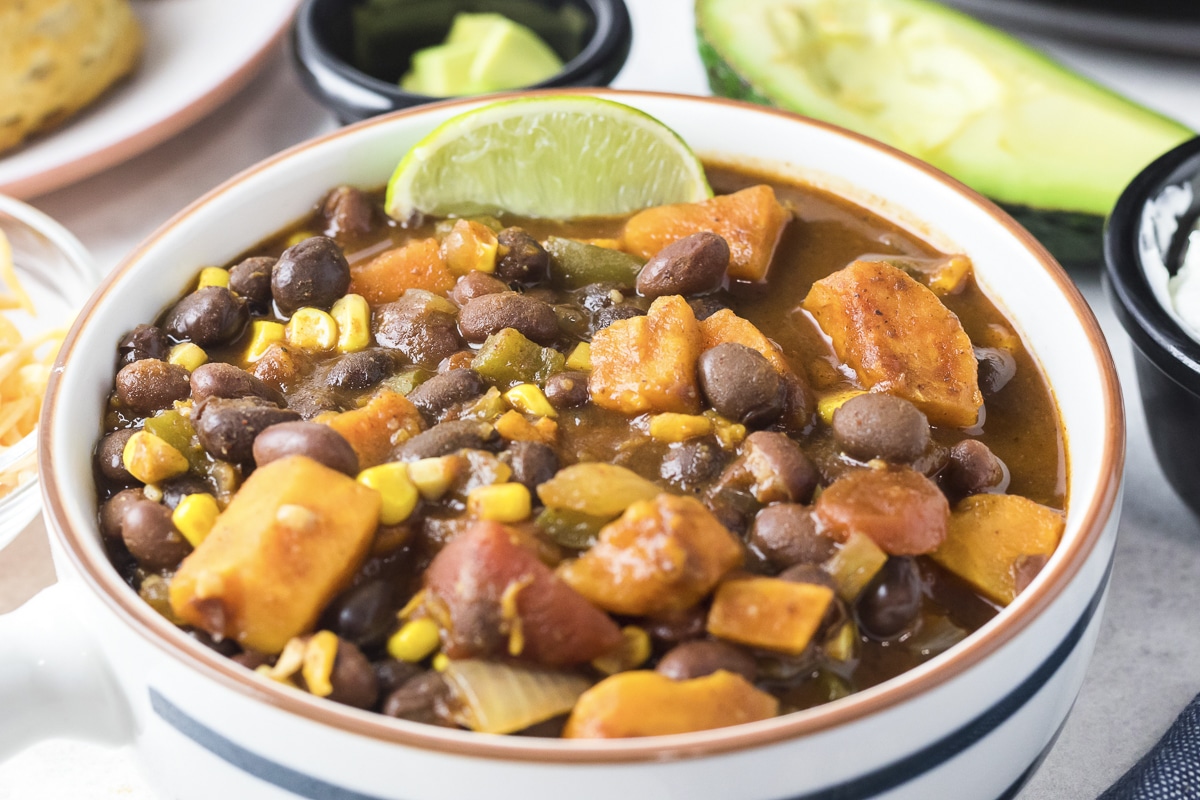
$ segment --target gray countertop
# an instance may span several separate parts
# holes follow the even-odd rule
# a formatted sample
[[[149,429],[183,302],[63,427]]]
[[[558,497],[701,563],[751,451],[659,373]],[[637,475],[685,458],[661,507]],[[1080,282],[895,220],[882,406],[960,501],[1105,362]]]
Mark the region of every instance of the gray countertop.
[[[1168,487],[1151,451],[1133,370],[1131,344],[1110,310],[1096,269],[1072,273],[1102,324],[1120,372],[1128,416],[1128,450],[1124,507],[1111,587],[1097,649],[1080,696],[1060,738],[1020,798],[1026,800],[1094,798],[1150,748],[1200,688],[1200,638],[1195,631],[1200,595],[1200,525]],[[113,267],[130,248],[178,209],[236,172],[285,147],[336,127],[330,116],[303,92],[286,57],[279,53],[246,90],[183,134],[109,171],[32,201],[79,236],[105,270]],[[50,741],[37,745],[0,765],[0,800],[102,798],[155,799],[138,772],[130,752],[65,741]],[[707,93],[692,43],[689,0],[629,0],[636,31],[633,53],[614,86]],[[1200,61],[1146,56],[1039,39],[1062,59],[1143,101],[1164,108],[1200,128]],[[44,527],[39,519],[0,554],[0,613],[13,609],[53,579]]]

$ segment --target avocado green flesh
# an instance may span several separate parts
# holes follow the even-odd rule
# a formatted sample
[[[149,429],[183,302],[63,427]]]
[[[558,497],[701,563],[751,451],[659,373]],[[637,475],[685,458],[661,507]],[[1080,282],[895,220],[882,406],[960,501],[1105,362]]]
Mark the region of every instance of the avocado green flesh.
[[[771,104],[838,124],[890,144],[928,162],[1004,204],[1106,216],[1127,183],[1152,159],[1194,134],[1187,128],[1093,83],[1006,34],[927,0],[696,0],[697,30],[714,93]]]

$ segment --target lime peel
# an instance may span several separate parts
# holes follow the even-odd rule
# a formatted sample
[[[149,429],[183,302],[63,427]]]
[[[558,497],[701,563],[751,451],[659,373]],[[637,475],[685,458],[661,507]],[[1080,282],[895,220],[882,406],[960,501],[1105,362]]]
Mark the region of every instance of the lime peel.
[[[387,184],[386,213],[403,222],[419,212],[441,217],[507,213],[525,217],[569,219],[623,215],[654,205],[700,201],[712,196],[701,162],[677,133],[646,113],[616,102],[587,96],[551,96],[500,101],[462,114],[443,122],[405,155]]]

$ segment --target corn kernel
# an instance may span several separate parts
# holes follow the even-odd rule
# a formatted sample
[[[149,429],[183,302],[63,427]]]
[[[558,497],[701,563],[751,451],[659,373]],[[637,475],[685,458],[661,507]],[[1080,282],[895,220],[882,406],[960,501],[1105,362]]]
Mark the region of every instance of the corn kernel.
[[[585,342],[580,342],[572,351],[566,359],[565,366],[570,370],[575,370],[587,372],[591,371],[590,348],[590,344]]]
[[[245,359],[249,364],[258,361],[267,351],[272,344],[284,341],[286,334],[285,326],[281,323],[263,320],[252,322],[251,331],[251,340],[246,353]]]
[[[643,664],[651,655],[651,642],[649,634],[643,628],[636,626],[627,626],[621,629],[622,641],[615,649],[596,658],[591,663],[594,668],[603,673],[609,675],[624,671],[635,669]]]
[[[832,425],[834,413],[845,403],[856,396],[866,394],[864,390],[849,389],[820,396],[817,402],[818,415],[826,425]]]
[[[306,647],[305,641],[298,637],[294,637],[288,641],[283,650],[278,657],[274,666],[264,664],[255,669],[257,673],[275,681],[292,685],[291,677],[302,669]]]
[[[445,672],[449,665],[450,661],[449,657],[444,653],[437,653],[434,657],[431,663],[434,670],[438,672]]]
[[[181,534],[186,538],[193,547],[198,547],[211,531],[220,513],[220,509],[214,496],[207,493],[194,493],[182,498],[172,513],[172,521]]]
[[[198,288],[203,288],[212,286],[223,287],[229,287],[230,275],[228,271],[219,267],[206,267],[201,270],[198,281]]]
[[[848,661],[856,655],[859,639],[858,631],[853,621],[848,621],[839,628],[837,633],[828,639],[825,645],[825,652],[828,657],[838,661]]]
[[[156,484],[151,483],[145,485],[143,488],[143,496],[148,500],[155,503],[161,503],[164,496],[162,489]]]
[[[357,480],[361,483],[380,492],[382,499],[380,514],[380,523],[386,525],[395,525],[407,519],[415,508],[420,497],[418,490],[409,477],[406,464],[398,462],[391,462],[369,468],[359,473]]]
[[[467,502],[469,514],[474,518],[505,523],[517,522],[528,518],[531,513],[531,496],[527,487],[519,483],[503,483],[477,487],[469,492]]]
[[[307,351],[318,352],[332,350],[338,341],[338,324],[330,314],[320,309],[309,307],[297,309],[287,324],[285,330],[286,339],[289,344]]]
[[[1000,323],[991,323],[986,326],[982,334],[981,339],[977,344],[981,346],[997,348],[1013,352],[1019,349],[1021,345],[1020,338],[1012,329]]]
[[[330,680],[335,663],[338,647],[338,637],[332,631],[324,630],[315,634],[309,639],[305,648],[301,673],[308,691],[312,694],[321,697],[327,697],[332,693],[333,687]]]
[[[558,417],[555,409],[550,403],[541,389],[535,384],[526,383],[515,386],[504,393],[504,397],[512,407],[522,412],[538,416],[552,418]]]
[[[735,423],[712,410],[704,411],[704,416],[712,421],[714,434],[720,446],[726,450],[733,450],[746,438],[747,432],[745,425],[739,423]]]
[[[147,484],[159,483],[167,479],[186,473],[190,465],[182,453],[162,438],[146,431],[138,431],[127,440],[122,453],[122,463],[126,470],[137,480]]]
[[[168,358],[169,363],[182,366],[190,372],[208,362],[208,356],[203,349],[191,342],[183,342],[172,347],[169,351]]]
[[[510,441],[532,441],[553,444],[557,434],[557,423],[553,420],[546,418],[540,418],[536,423],[532,423],[516,410],[508,410],[494,422],[495,431],[502,437]]]
[[[692,438],[709,434],[713,429],[713,423],[710,418],[700,415],[693,415],[668,412],[651,416],[649,423],[649,432],[651,437],[661,442],[682,442]]]
[[[317,235],[311,231],[301,230],[289,236],[284,245],[289,248],[301,243]]]
[[[408,476],[423,498],[429,501],[436,501],[446,493],[462,471],[463,460],[456,455],[445,456],[421,459],[407,464]]]
[[[365,298],[357,294],[347,294],[335,302],[330,313],[337,325],[338,333],[336,348],[339,352],[355,352],[365,349],[370,343],[370,328],[371,310]]]
[[[436,623],[431,619],[424,617],[406,623],[388,639],[387,648],[389,655],[399,660],[414,663],[422,661],[436,650],[440,643],[440,632]]]
[[[451,230],[442,242],[442,254],[450,271],[456,275],[464,275],[471,271],[494,272],[496,262],[498,243],[495,233],[483,224],[472,220],[459,219],[455,222]]]

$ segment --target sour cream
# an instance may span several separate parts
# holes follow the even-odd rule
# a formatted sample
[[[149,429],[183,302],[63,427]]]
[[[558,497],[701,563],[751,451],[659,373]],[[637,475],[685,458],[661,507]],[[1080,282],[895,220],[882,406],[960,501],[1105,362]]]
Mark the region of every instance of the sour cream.
[[[1176,274],[1169,279],[1168,288],[1173,309],[1191,335],[1200,340],[1200,222],[1196,223],[1188,237],[1188,242],[1182,254],[1180,267]]]

